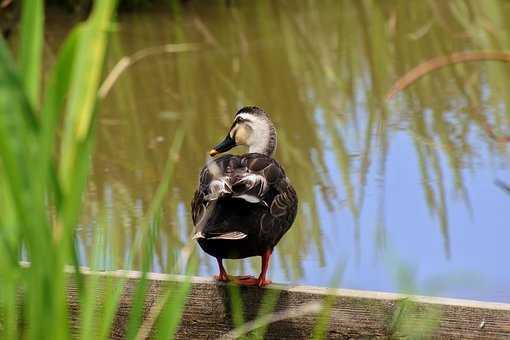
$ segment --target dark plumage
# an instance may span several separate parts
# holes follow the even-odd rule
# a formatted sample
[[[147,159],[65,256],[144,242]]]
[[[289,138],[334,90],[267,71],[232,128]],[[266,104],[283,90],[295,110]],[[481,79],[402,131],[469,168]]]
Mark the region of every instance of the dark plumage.
[[[237,279],[237,283],[250,285],[255,284],[261,286],[269,283],[265,276],[272,250],[291,226],[296,216],[298,199],[296,193],[279,163],[271,157],[276,145],[276,134],[267,114],[262,109],[255,107],[246,107],[236,113],[236,120],[225,140],[217,146],[221,149],[228,149],[240,144],[247,145],[252,149],[264,150],[265,153],[251,152],[238,156],[227,154],[210,161],[201,171],[198,188],[191,204],[193,221],[196,228],[195,238],[204,251],[217,258],[220,269],[219,280],[230,280],[222,265],[222,258],[236,259],[262,255],[262,272],[258,279],[252,278]],[[211,154],[219,153],[218,147],[211,151]],[[266,131],[255,131],[261,129]]]
[[[262,109],[256,106],[247,106],[242,108],[235,113],[235,116],[239,115],[241,113],[248,113],[254,115],[259,115],[267,116],[267,113]]]

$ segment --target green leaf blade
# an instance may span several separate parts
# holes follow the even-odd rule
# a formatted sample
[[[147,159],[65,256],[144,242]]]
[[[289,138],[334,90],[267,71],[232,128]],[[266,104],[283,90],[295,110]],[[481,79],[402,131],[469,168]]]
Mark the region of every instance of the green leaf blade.
[[[32,0],[30,1],[22,1],[22,7],[20,53],[20,60],[23,82],[27,95],[32,107],[37,108],[38,106],[41,77],[42,54],[44,25],[44,9],[42,0]]]

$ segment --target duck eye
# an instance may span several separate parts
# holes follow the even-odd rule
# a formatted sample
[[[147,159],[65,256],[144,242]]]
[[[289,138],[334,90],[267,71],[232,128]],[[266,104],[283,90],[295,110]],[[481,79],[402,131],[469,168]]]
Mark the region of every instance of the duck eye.
[[[241,123],[246,121],[247,120],[241,117],[238,117],[237,119],[237,123]]]

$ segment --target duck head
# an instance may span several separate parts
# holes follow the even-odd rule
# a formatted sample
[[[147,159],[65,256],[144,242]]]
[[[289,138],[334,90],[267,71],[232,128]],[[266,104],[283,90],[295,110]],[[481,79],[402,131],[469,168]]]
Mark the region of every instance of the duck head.
[[[249,148],[248,153],[260,153],[271,157],[275,151],[277,143],[277,138],[274,126],[266,112],[260,108],[255,106],[248,106],[241,109],[236,113],[234,121],[225,139],[210,150],[209,155],[213,156],[227,151],[238,145],[244,145]]]

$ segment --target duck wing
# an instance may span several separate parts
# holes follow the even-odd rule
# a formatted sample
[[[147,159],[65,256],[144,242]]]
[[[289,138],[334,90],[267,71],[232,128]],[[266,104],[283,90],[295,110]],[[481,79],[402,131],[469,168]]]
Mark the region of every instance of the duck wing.
[[[270,206],[270,213],[271,219],[266,222],[261,219],[261,232],[269,241],[273,246],[277,244],[281,238],[289,229],[293,223],[297,214],[298,198],[296,192],[290,183],[287,177],[286,177],[279,180],[275,185],[276,190],[278,193],[274,198]]]
[[[247,173],[243,178],[237,181],[232,185],[233,197],[240,197],[249,202],[259,202],[268,207],[259,212],[258,220],[259,224],[258,228],[259,238],[270,248],[274,247],[288,230],[294,222],[297,213],[298,199],[297,194],[286,175],[284,170],[277,161],[265,155],[254,153],[243,155],[241,162],[241,169]]]
[[[221,215],[225,213],[225,209],[222,209],[222,204],[217,206],[220,198],[227,196],[232,196],[232,181],[234,170],[238,168],[240,164],[239,156],[227,154],[213,160],[204,166],[200,173],[198,186],[191,203],[192,220],[196,228],[196,232],[193,238],[205,238],[205,236],[219,238],[222,234],[228,239],[239,239],[247,236],[236,233],[231,233],[232,230],[228,231],[222,230],[227,228],[219,226],[217,222]],[[214,229],[221,229],[211,233],[211,226]],[[207,232],[203,229],[208,229]]]
[[[249,233],[255,232],[273,247],[293,223],[297,210],[297,196],[284,171],[277,161],[262,154],[251,153],[240,156],[225,155],[218,158],[206,165],[200,173],[199,185],[191,204],[193,222],[196,227],[196,233],[194,238],[207,238],[242,239]],[[253,221],[255,217],[258,223],[247,230],[234,230],[235,225],[242,216],[235,216],[239,214],[254,215],[248,220]],[[253,208],[241,213],[246,204],[238,203],[241,199],[248,202]],[[226,213],[231,218],[224,218]]]

